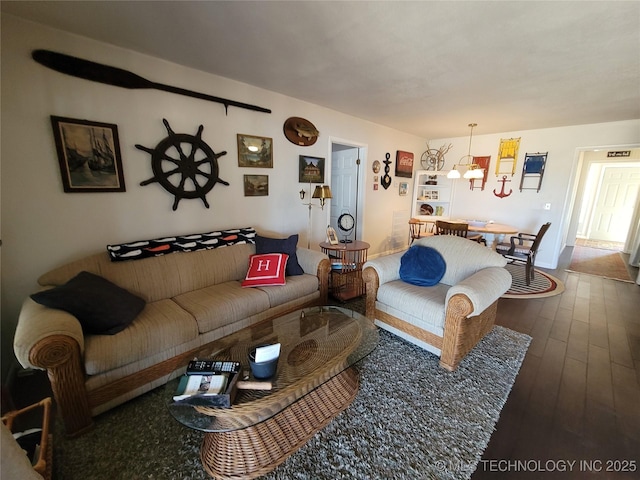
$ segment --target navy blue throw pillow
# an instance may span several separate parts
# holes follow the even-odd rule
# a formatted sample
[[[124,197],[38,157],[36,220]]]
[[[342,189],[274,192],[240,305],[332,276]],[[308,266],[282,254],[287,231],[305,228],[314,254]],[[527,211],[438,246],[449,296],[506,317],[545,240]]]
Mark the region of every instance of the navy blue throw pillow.
[[[63,285],[32,294],[31,298],[38,303],[51,308],[59,309],[69,312],[77,318],[81,324],[84,333],[91,334],[114,335],[128,326],[144,308],[146,302],[141,298],[116,285],[102,277],[88,272],[83,271]]]
[[[294,234],[285,239],[279,239],[264,237],[257,235],[255,236],[256,254],[281,253],[289,255],[285,272],[286,276],[304,275],[304,271],[300,265],[299,265],[296,252],[298,240],[298,234]]]
[[[404,282],[419,286],[432,286],[438,284],[444,275],[446,268],[446,264],[442,256],[438,251],[431,247],[414,245],[401,258],[400,277]]]

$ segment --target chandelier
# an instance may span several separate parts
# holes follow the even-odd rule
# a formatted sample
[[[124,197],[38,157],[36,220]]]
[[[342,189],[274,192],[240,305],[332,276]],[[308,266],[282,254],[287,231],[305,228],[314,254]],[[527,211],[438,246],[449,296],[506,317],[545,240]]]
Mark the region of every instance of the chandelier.
[[[468,154],[462,157],[457,164],[453,166],[452,170],[447,174],[447,178],[454,179],[458,179],[462,177],[458,168],[467,168],[462,178],[468,179],[479,179],[484,177],[484,170],[478,165],[474,163],[473,156],[471,156],[471,148],[473,128],[477,126],[477,123],[471,123],[467,125],[470,127],[470,136],[469,141]]]

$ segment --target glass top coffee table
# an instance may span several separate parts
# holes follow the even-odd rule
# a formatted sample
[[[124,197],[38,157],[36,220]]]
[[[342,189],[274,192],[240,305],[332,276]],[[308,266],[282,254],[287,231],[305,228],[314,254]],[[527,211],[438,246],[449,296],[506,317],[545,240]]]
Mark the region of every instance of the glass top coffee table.
[[[185,426],[205,432],[200,455],[205,470],[214,478],[255,478],[274,469],[352,402],[358,391],[359,381],[357,372],[351,367],[374,350],[378,342],[377,329],[370,320],[356,312],[336,306],[325,306],[302,309],[246,328],[203,347],[196,357],[241,362],[240,380],[245,380],[249,373],[248,354],[250,349],[258,345],[281,343],[281,350],[276,373],[270,380],[272,384],[272,390],[238,389],[231,408],[177,405],[172,401],[179,380],[167,383],[166,394],[168,408],[173,417]],[[175,374],[183,374],[186,366]]]

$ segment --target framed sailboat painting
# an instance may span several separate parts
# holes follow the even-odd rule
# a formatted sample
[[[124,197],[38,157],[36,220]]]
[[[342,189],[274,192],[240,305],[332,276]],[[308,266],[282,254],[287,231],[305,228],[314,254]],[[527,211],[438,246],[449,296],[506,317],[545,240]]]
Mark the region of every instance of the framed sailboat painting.
[[[117,126],[112,124],[54,116],[50,116],[52,124],[64,191],[68,193],[75,192],[125,192],[125,186]]]

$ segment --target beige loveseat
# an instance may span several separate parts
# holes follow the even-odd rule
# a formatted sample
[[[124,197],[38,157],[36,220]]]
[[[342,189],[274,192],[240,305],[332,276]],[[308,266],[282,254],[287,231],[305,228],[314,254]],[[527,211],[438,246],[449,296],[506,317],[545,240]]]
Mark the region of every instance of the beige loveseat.
[[[20,314],[14,341],[14,349],[19,362],[26,368],[46,369],[51,382],[57,408],[63,419],[68,435],[77,435],[92,426],[94,416],[165,383],[173,371],[184,364],[203,346],[250,325],[310,305],[326,303],[329,261],[325,254],[299,247],[296,252],[304,274],[286,277],[286,285],[242,289],[241,282],[247,273],[249,257],[257,250],[255,244],[238,244],[210,250],[176,253],[130,261],[112,262],[107,252],[96,254],[48,272],[38,279],[40,285],[48,287],[63,285],[83,270],[98,275],[147,301],[142,311],[128,327],[113,335],[85,335],[77,318],[65,311],[46,307],[28,298],[24,303]]]
[[[440,356],[440,366],[448,370],[455,370],[462,359],[491,329],[495,321],[498,298],[511,287],[511,274],[504,268],[506,261],[503,257],[478,243],[464,238],[448,235],[437,235],[416,240],[411,246],[427,246],[437,250],[445,261],[446,269],[441,281],[433,286],[419,286],[404,282],[400,277],[401,258],[406,252],[400,252],[371,260],[364,264],[363,276],[366,286],[366,316],[381,327],[418,345]]]

